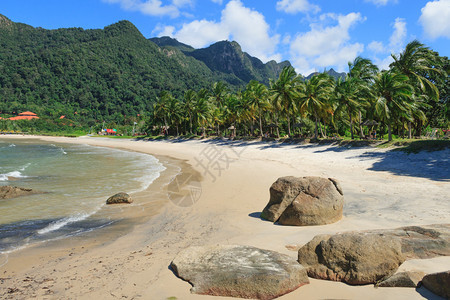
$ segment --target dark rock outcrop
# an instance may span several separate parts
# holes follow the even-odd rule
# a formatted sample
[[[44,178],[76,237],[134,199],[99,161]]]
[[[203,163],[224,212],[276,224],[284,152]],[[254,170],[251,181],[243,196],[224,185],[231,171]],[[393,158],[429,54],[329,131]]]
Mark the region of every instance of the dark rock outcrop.
[[[406,259],[429,258],[440,256],[446,256],[450,254],[450,224],[438,224],[440,225],[416,226],[411,226],[394,229],[351,232],[333,235],[319,235],[315,237],[298,251],[298,260],[306,269],[310,277],[346,282],[350,284],[362,284],[375,283],[385,280],[396,272],[401,263]]]
[[[120,192],[122,193],[118,193],[112,196],[107,199],[106,204],[128,204],[133,202],[131,198],[131,196],[126,193]]]
[[[260,299],[272,299],[288,293],[309,282],[305,268],[288,256],[272,251],[248,246],[228,245],[216,245],[218,246],[191,247],[182,251],[171,263],[171,267],[177,276],[189,282],[194,286],[190,291],[197,294]]]
[[[270,221],[285,225],[303,226],[312,225],[322,225],[336,222],[342,218],[343,206],[344,202],[342,189],[337,179],[316,177],[298,177],[288,176],[279,178],[270,188],[270,198],[269,202],[262,212],[261,217]]]
[[[450,299],[450,270],[448,271],[442,272],[429,274],[425,276],[422,280],[423,285],[429,290],[435,294],[439,296],[443,297],[447,299]]]
[[[24,188],[12,186],[0,186],[0,199],[7,199],[14,198],[22,196],[26,196],[29,195],[42,193],[43,192],[33,190],[33,189],[28,188]]]

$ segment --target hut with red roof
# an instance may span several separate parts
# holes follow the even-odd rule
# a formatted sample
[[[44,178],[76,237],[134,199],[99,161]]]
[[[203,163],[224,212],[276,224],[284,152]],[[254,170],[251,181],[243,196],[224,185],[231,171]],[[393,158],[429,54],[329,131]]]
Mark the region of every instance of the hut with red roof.
[[[24,120],[39,119],[39,117],[35,113],[28,111],[27,111],[19,114],[18,116],[9,118],[9,120]]]

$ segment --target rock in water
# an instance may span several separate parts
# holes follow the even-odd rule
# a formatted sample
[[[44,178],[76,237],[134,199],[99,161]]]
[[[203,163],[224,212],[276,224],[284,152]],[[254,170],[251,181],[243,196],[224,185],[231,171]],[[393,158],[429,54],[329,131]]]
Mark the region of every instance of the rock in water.
[[[270,188],[270,198],[269,202],[262,212],[261,217],[270,221],[285,225],[303,226],[310,225],[322,225],[336,222],[342,218],[344,200],[342,189],[337,179],[316,177],[298,177],[288,176],[279,178]]]
[[[448,271],[442,272],[429,274],[425,276],[422,280],[423,285],[432,292],[437,295],[443,297],[447,299],[450,299],[450,270]]]
[[[397,273],[393,275],[387,279],[376,285],[379,287],[409,287],[416,288],[421,280],[425,276],[425,272],[415,271],[406,271],[408,272],[403,272]]]
[[[298,260],[307,270],[309,276],[314,278],[345,282],[351,284],[364,284],[375,283],[394,274],[400,265],[404,262],[405,258],[401,251],[401,243],[397,240],[391,237],[380,234],[372,234],[345,233],[331,236],[317,236],[298,251]]]
[[[118,193],[112,196],[107,199],[106,204],[118,204],[127,203],[131,203],[133,202],[131,198],[131,196],[126,193]]]
[[[0,189],[0,199],[7,199],[12,198],[29,195],[33,194],[42,193],[42,192],[31,190],[33,189],[10,186],[1,186]]]
[[[197,294],[261,299],[272,299],[288,293],[309,282],[305,269],[298,262],[286,255],[271,251],[248,246],[228,245],[215,245],[217,246],[191,247],[184,250],[171,262],[171,267],[177,276],[189,282],[194,286],[190,291]]]

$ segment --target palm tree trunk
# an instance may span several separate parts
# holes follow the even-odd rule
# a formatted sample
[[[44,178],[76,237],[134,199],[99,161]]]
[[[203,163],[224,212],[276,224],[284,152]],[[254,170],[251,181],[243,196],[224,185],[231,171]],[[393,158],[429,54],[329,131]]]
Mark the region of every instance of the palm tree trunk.
[[[391,123],[388,123],[388,141],[392,141],[392,132]]]
[[[353,121],[351,112],[349,109],[350,124],[351,137],[352,141],[354,139],[353,128]]]
[[[314,138],[317,139],[318,139],[318,119],[316,113],[315,116],[315,133]]]
[[[262,139],[263,136],[262,123],[261,110],[260,108],[259,111],[259,119],[260,131],[260,135]]]
[[[193,116],[189,115],[190,127],[190,134],[192,134],[192,126],[193,128],[192,121],[192,117]]]
[[[408,123],[408,138],[411,139],[412,139],[412,125],[410,120]]]
[[[320,118],[319,120],[319,127],[321,132],[322,138],[326,138],[326,135],[324,134],[323,127],[320,121]]]
[[[359,113],[359,124],[360,134],[360,138],[364,138],[364,133],[362,123],[362,114],[360,110]]]
[[[287,117],[288,129],[288,133],[289,137],[291,137],[291,133],[290,122],[290,118],[289,113],[287,113]]]

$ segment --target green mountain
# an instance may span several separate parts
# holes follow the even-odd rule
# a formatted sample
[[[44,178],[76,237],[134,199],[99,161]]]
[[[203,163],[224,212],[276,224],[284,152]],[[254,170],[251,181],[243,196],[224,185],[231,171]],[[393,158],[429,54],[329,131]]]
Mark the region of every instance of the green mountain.
[[[0,116],[6,116],[28,110],[43,116],[71,116],[75,119],[113,120],[120,123],[127,117],[146,113],[152,109],[152,104],[161,91],[167,90],[177,97],[181,97],[186,90],[210,87],[215,80],[228,82],[232,90],[237,90],[253,79],[268,83],[269,78],[275,78],[287,62],[279,64],[273,61],[266,64],[242,51],[237,42],[220,42],[203,49],[196,49],[167,37],[150,39],[146,39],[133,24],[127,21],[121,21],[101,29],[70,28],[49,30],[11,21],[6,17],[0,14]]]
[[[192,57],[199,61],[203,62],[214,74],[221,74],[222,79],[233,85],[243,85],[247,83],[251,80],[256,80],[268,84],[270,78],[277,78],[284,66],[290,66],[290,62],[286,61],[279,63],[271,61],[265,64],[257,58],[251,56],[247,53],[242,51],[241,47],[237,42],[221,41],[213,44],[206,48],[198,49],[194,49],[190,46],[179,42],[175,39],[168,37],[162,37],[160,38],[152,38],[151,40],[161,47],[167,49],[179,49],[186,57]],[[228,76],[223,77],[226,73]]]
[[[339,78],[340,78],[344,79],[347,74],[348,73],[342,72],[340,73],[335,71],[332,67],[331,69],[327,71],[325,70],[324,72],[328,73],[331,77],[333,77],[337,80]],[[319,72],[316,72],[312,73],[304,78],[308,80],[312,78],[314,75],[319,74]]]
[[[70,114],[75,113],[99,119],[103,118],[121,120],[124,116],[147,112],[158,94],[164,90],[170,90],[175,96],[181,96],[184,91],[190,88],[197,89],[210,86],[212,82],[210,78],[175,59],[169,57],[157,46],[145,38],[132,23],[124,20],[100,30],[86,30],[78,28],[47,30],[13,22],[4,16],[0,16],[0,112],[11,113],[18,111],[31,110],[39,114],[50,115]]]

